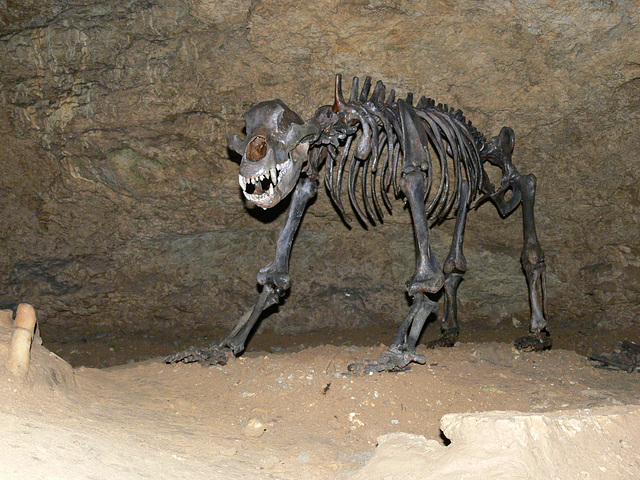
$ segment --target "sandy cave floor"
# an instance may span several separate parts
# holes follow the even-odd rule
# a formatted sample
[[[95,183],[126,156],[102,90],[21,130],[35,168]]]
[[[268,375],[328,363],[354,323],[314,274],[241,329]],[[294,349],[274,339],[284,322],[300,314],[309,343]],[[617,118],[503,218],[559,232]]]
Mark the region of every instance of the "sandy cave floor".
[[[178,328],[170,331],[121,332],[114,330],[106,330],[75,332],[56,325],[45,324],[41,328],[48,348],[75,367],[87,367],[104,368],[161,357],[193,345],[204,346],[224,338],[228,332],[226,328],[204,327],[193,329]],[[397,328],[395,323],[377,324],[345,330],[326,329],[319,331],[304,331],[297,333],[277,333],[268,328],[269,318],[263,320],[258,330],[250,339],[245,353],[273,352],[292,353],[311,347],[325,345],[368,347],[388,343],[393,337]],[[555,349],[570,350],[584,356],[612,351],[617,341],[626,340],[640,343],[640,326],[612,330],[592,328],[574,321],[569,322],[553,321],[552,336]],[[505,320],[492,324],[487,321],[467,321],[461,324],[460,342],[465,343],[510,342],[526,333],[525,320]],[[426,343],[437,338],[440,330],[434,321],[425,328],[420,343]]]
[[[582,355],[561,348],[543,353],[521,353],[505,342],[462,342],[452,349],[421,350],[428,358],[427,364],[401,373],[385,373],[367,377],[346,375],[348,363],[364,358],[376,358],[383,346],[321,345],[273,352],[253,350],[223,366],[165,365],[157,358],[104,369],[72,368],[53,353],[34,342],[31,369],[24,384],[1,371],[3,399],[0,406],[0,478],[45,479],[165,479],[238,478],[275,479],[394,478],[394,467],[414,478],[460,478],[450,466],[468,463],[473,454],[458,448],[461,458],[428,462],[428,455],[454,454],[458,445],[466,444],[452,426],[450,440],[441,433],[441,419],[447,413],[501,411],[531,412],[547,426],[547,415],[569,415],[569,425],[575,425],[575,415],[604,415],[605,423],[581,428],[594,433],[579,449],[571,443],[582,436],[564,440],[557,435],[576,435],[565,424],[549,438],[555,439],[554,453],[567,447],[566,456],[578,460],[549,467],[557,478],[640,478],[640,401],[640,375],[597,369]],[[509,453],[518,459],[515,476],[503,459],[493,474],[481,473],[487,453],[469,467],[478,474],[463,478],[549,478],[534,465],[545,460],[526,450]],[[539,436],[531,424],[523,431],[516,418],[503,419],[481,428],[484,433],[506,421],[510,431],[497,430],[489,437],[500,443],[514,433],[519,440],[495,446],[496,453],[527,444],[520,431],[536,446]],[[402,466],[412,451],[416,456],[411,465],[418,465],[421,457],[431,467],[409,474],[410,466]],[[410,434],[400,437],[379,437],[396,431]],[[450,476],[437,471],[438,465],[446,465]],[[400,453],[391,454],[394,444]]]

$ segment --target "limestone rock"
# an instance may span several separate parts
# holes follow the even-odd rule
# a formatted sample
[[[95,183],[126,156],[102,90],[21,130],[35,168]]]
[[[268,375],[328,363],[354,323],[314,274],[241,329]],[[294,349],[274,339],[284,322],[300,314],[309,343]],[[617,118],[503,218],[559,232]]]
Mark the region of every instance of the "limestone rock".
[[[441,420],[442,430],[451,443],[446,447],[433,440],[428,440],[421,436],[402,433],[384,435],[378,439],[378,446],[372,459],[352,478],[373,480],[393,478],[411,478],[419,480],[490,479],[513,479],[546,478],[566,479],[583,477],[596,479],[629,478],[640,475],[640,466],[637,455],[640,412],[636,406],[565,412],[555,412],[544,414],[528,414],[517,412],[498,412],[447,414]]]

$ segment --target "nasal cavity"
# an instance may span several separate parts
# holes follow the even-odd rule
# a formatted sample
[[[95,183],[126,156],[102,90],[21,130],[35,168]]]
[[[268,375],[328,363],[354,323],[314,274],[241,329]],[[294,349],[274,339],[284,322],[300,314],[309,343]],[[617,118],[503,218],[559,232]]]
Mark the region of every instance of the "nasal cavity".
[[[264,158],[267,152],[267,145],[265,137],[259,136],[255,136],[249,143],[246,150],[246,157],[251,161],[256,162]]]

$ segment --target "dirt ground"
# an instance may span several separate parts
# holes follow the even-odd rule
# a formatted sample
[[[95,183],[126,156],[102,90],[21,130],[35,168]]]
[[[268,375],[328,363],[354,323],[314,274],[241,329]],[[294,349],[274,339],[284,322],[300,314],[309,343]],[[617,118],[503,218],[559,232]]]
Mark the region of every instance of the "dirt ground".
[[[161,357],[193,345],[204,346],[225,337],[229,330],[222,328],[178,329],[170,331],[146,331],[140,332],[96,331],[74,332],[55,325],[42,325],[42,331],[47,347],[75,367],[87,367],[104,368]],[[293,353],[309,347],[325,345],[354,346],[374,346],[391,341],[398,326],[390,322],[370,325],[366,327],[341,330],[306,331],[297,333],[278,333],[268,329],[269,321],[268,317],[247,344],[246,353],[272,352]],[[567,322],[553,321],[552,332],[554,348],[573,351],[584,356],[612,351],[617,341],[625,340],[640,342],[640,327],[620,328],[616,330],[599,329],[580,324],[577,318]],[[478,342],[510,342],[526,333],[526,319],[513,319],[492,324],[489,320],[462,322],[459,340],[463,343]],[[439,329],[434,322],[425,328],[421,344],[437,338]]]
[[[640,478],[640,401],[640,374],[596,369],[582,354],[558,348],[544,353],[520,353],[507,343],[462,341],[452,349],[420,350],[429,360],[405,372],[358,376],[346,375],[348,363],[377,357],[384,346],[323,345],[253,350],[223,366],[164,365],[158,357],[103,369],[72,367],[49,350],[34,341],[29,374],[22,382],[0,367],[3,400],[0,405],[0,478],[37,479],[183,479],[222,478],[237,479],[478,478]],[[6,331],[1,338],[6,346],[11,333]]]

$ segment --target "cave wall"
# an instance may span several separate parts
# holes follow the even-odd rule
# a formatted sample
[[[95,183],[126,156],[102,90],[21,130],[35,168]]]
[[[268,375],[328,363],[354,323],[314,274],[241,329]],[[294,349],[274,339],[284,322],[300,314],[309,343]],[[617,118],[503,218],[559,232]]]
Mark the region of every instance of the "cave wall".
[[[514,161],[522,173],[534,172],[538,178],[537,219],[540,239],[547,254],[550,321],[612,327],[637,324],[640,311],[639,204],[640,19],[637,1],[555,1],[527,2],[320,0],[306,4],[281,0],[136,0],[107,2],[50,0],[0,3],[0,205],[0,307],[9,309],[20,301],[35,304],[41,321],[73,330],[190,328],[197,325],[231,325],[256,296],[256,271],[270,261],[282,215],[246,209],[237,186],[237,167],[226,150],[226,134],[241,132],[241,114],[254,102],[279,97],[304,117],[332,99],[333,74],[371,76],[404,93],[425,94],[461,109],[487,135],[496,135],[504,124],[513,127],[517,136]],[[285,306],[267,320],[271,327],[288,331],[326,326],[356,326],[372,321],[400,321],[407,304],[403,287],[413,270],[414,253],[409,217],[400,202],[383,227],[346,229],[322,190],[309,211],[294,249],[292,261],[293,288]],[[489,204],[470,215],[465,247],[470,269],[460,290],[461,319],[482,318],[491,323],[513,316],[527,322],[526,285],[518,263],[522,239],[519,212],[503,221]],[[443,259],[452,227],[449,222],[434,233],[435,249]]]

